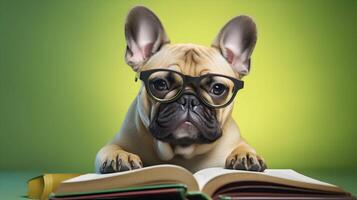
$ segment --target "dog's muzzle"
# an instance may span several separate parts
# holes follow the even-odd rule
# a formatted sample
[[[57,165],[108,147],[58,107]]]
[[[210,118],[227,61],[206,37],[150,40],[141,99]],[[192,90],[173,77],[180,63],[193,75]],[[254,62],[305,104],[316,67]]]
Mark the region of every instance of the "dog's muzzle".
[[[218,139],[223,134],[215,115],[215,110],[206,106],[197,98],[195,94],[189,93],[187,94],[183,94],[177,101],[169,103],[162,103],[159,107],[157,114],[151,122],[149,129],[151,133],[155,138],[164,142],[167,142],[173,145],[188,146],[195,143],[211,143]]]

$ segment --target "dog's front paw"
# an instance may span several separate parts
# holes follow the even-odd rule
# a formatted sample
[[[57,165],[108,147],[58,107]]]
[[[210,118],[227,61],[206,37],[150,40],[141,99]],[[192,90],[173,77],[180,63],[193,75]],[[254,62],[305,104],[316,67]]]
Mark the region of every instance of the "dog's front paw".
[[[235,150],[227,157],[225,167],[228,169],[244,170],[253,171],[260,171],[260,172],[264,171],[267,167],[267,166],[263,158],[256,154],[256,153],[248,151],[243,151]]]
[[[136,155],[125,151],[123,150],[116,150],[116,151],[109,152],[103,160],[101,164],[100,171],[100,173],[104,174],[105,173],[110,173],[117,172],[126,171],[134,169],[142,168],[143,166],[142,162],[139,156]]]

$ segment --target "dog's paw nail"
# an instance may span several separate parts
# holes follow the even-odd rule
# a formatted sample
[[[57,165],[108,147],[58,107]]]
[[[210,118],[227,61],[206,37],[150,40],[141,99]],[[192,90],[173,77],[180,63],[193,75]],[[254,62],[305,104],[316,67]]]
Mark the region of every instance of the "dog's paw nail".
[[[137,169],[141,168],[141,165],[138,163],[134,161],[131,161],[131,164],[130,162],[132,169]]]
[[[260,171],[262,172],[263,171],[268,168],[266,163],[265,162],[262,158],[259,158],[258,160],[259,164],[261,167]]]
[[[130,164],[131,168],[134,169],[138,169],[143,167],[142,162],[139,157],[133,154],[129,156]]]
[[[229,168],[233,168],[234,164],[236,160],[237,159],[232,159],[229,165]]]
[[[105,161],[102,166],[101,171],[101,173],[105,174],[106,173],[111,173],[115,172],[115,170],[113,166],[114,161],[112,160],[110,161]]]
[[[140,161],[135,160],[131,160],[130,165],[131,163],[131,168],[133,169],[137,169],[142,168],[142,162]]]
[[[251,171],[260,171],[260,165],[258,164],[254,164],[250,166],[248,170]]]
[[[107,164],[107,161],[104,161],[101,167],[101,171],[103,171]]]
[[[123,172],[121,171],[126,171],[131,170],[131,169],[130,165],[125,165],[127,164],[123,165],[122,164],[120,171]]]

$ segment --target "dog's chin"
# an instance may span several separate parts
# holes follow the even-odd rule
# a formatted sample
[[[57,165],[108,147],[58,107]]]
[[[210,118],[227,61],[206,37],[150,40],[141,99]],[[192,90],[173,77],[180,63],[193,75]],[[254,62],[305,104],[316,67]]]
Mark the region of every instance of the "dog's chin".
[[[180,155],[185,158],[188,159],[194,156],[195,147],[195,143],[197,143],[199,132],[198,128],[188,121],[186,121],[181,124],[174,130],[172,132],[172,136],[170,140],[171,141],[168,141],[175,155]]]
[[[189,159],[193,157],[197,154],[196,149],[202,144],[209,144],[215,141],[210,141],[203,137],[202,133],[201,133],[199,128],[189,121],[185,121],[177,125],[177,127],[170,131],[167,131],[170,133],[164,138],[158,138],[154,136],[159,134],[153,134],[154,138],[158,140],[159,147],[158,148],[160,152],[161,157],[160,158],[164,160],[168,160],[172,159],[176,155],[181,156],[186,159]]]
[[[217,140],[221,136],[221,132],[219,128],[211,129],[207,131],[207,127],[202,126],[202,123],[198,123],[193,121],[187,120],[174,120],[170,122],[172,127],[169,126],[164,128],[160,123],[155,122],[150,125],[150,131],[153,137],[158,140],[162,142],[170,144],[173,147],[179,146],[182,147],[187,147],[191,146],[195,144],[208,144],[213,142]]]
[[[187,121],[186,121],[181,124],[174,130],[172,132],[172,137],[170,143],[175,146],[180,146],[185,147],[189,146],[193,144],[197,141],[199,135],[199,131],[197,127],[192,124],[191,122]]]

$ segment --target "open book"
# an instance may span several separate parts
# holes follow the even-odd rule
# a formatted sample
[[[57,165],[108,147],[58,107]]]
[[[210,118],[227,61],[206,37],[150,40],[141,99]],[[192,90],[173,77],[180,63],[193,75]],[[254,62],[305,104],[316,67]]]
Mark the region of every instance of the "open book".
[[[108,174],[86,174],[63,181],[50,196],[51,199],[72,199],[131,198],[133,199],[147,197],[153,199],[168,199],[222,199],[239,197],[239,199],[260,199],[293,198],[295,199],[312,197],[316,199],[353,199],[353,197],[337,186],[322,182],[308,177],[291,170],[285,170],[269,169],[262,172],[255,172],[214,168],[203,169],[193,174],[187,170],[179,166],[173,165],[158,165],[130,171]]]

